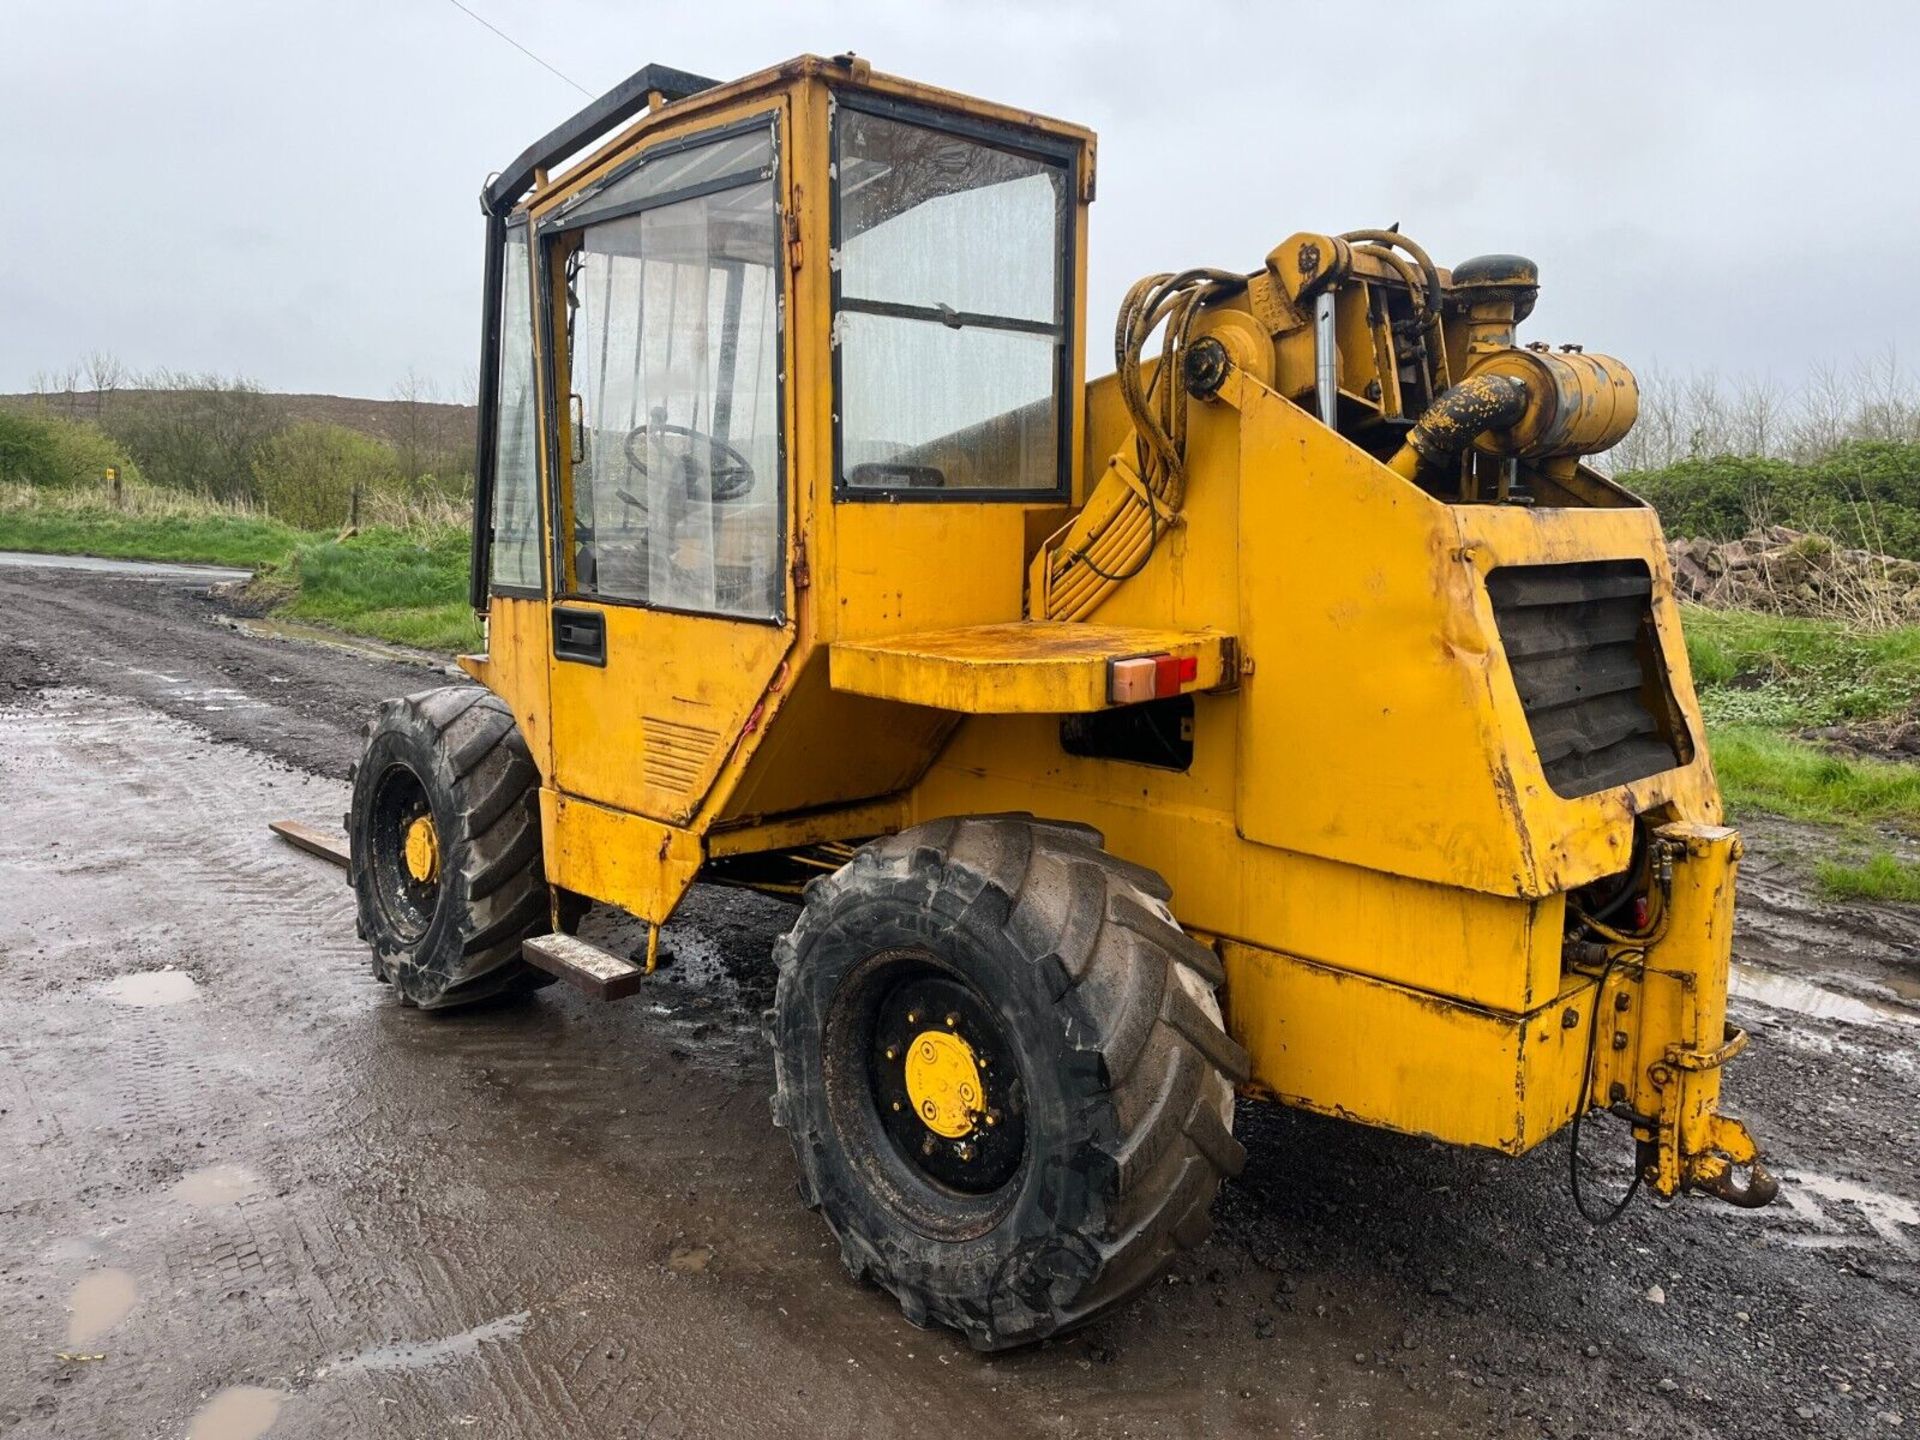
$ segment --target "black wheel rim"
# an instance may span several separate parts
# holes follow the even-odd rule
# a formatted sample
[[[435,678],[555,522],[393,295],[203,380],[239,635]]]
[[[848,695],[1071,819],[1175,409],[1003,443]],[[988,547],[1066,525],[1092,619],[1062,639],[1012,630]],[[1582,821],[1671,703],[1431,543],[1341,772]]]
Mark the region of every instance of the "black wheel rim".
[[[925,949],[896,949],[875,953],[844,977],[828,1009],[823,1044],[827,1106],[848,1159],[871,1192],[915,1228],[938,1239],[958,1240],[986,1232],[1006,1214],[1020,1191],[1029,1159],[1028,1092],[1020,1056],[996,1009],[958,968]],[[929,1067],[924,1053],[912,1076],[908,1066],[917,1045],[947,1052]],[[960,1080],[977,1081],[976,1094],[962,1097]],[[924,1110],[928,1099],[936,1101],[931,1118]]]
[[[867,1050],[868,1078],[876,1113],[898,1156],[927,1180],[965,1195],[991,1195],[1014,1177],[1024,1156],[1026,1133],[1024,1094],[1014,1056],[998,1021],[971,986],[949,972],[908,962],[878,995]]]
[[[411,943],[424,937],[433,920],[439,899],[440,880],[416,878],[406,854],[408,834],[419,820],[434,821],[426,789],[415,771],[404,765],[392,765],[379,778],[370,810],[371,869],[375,898],[386,921],[398,938]]]

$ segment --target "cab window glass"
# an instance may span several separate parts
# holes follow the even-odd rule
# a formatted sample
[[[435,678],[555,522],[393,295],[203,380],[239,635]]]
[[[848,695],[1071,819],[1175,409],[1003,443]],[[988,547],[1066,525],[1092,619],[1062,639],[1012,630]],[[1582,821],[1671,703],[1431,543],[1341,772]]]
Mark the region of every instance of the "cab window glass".
[[[1067,341],[1066,240],[1070,208],[1067,161],[1002,147],[925,124],[839,105],[834,120],[837,217],[835,264],[840,484],[847,491],[1047,491],[1061,485],[1062,391]]]
[[[565,264],[575,587],[579,594],[695,612],[758,619],[778,618],[783,608],[779,389],[778,220],[774,184],[763,161],[771,129],[755,148],[718,140],[715,151],[744,155],[745,172],[715,175],[697,151],[681,151],[661,161],[698,177],[688,188],[651,187],[641,208],[583,226]]]
[[[530,299],[528,239],[524,223],[507,229],[503,263],[498,405],[494,437],[494,490],[489,577],[493,589],[539,591],[542,584],[538,511],[537,413],[534,394],[533,321]]]

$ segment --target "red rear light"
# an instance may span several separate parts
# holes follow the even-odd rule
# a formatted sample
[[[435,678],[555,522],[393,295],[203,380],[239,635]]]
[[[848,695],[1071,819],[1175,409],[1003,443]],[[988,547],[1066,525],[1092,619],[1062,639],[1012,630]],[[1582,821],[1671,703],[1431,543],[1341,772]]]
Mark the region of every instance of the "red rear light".
[[[1109,703],[1128,704],[1177,696],[1185,685],[1196,681],[1198,673],[1197,657],[1161,653],[1152,655],[1109,661]]]
[[[1173,655],[1155,656],[1155,698],[1167,698],[1178,694],[1180,689],[1182,661]]]

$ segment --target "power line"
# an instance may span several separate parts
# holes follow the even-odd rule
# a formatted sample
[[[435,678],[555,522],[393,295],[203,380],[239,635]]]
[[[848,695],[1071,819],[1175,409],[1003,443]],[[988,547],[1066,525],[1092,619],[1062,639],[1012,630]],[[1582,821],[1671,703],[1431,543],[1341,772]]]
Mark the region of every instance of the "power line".
[[[594,98],[593,93],[469,8],[459,0],[448,0],[451,4],[557,77],[590,99]]]

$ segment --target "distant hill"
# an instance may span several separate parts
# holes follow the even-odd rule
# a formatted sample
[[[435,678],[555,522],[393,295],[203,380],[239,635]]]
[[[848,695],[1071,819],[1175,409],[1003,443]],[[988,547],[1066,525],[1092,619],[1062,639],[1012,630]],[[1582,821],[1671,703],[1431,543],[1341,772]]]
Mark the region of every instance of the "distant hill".
[[[399,445],[423,430],[452,444],[470,445],[477,421],[477,407],[462,404],[310,394],[265,393],[284,413],[288,423],[315,421],[341,425]],[[0,395],[0,407],[19,410],[43,407],[57,415],[82,420],[97,420],[102,412],[102,397],[95,391],[84,390],[43,395],[27,394]],[[137,408],[165,398],[172,392],[141,389],[119,389],[105,397],[105,406]]]

